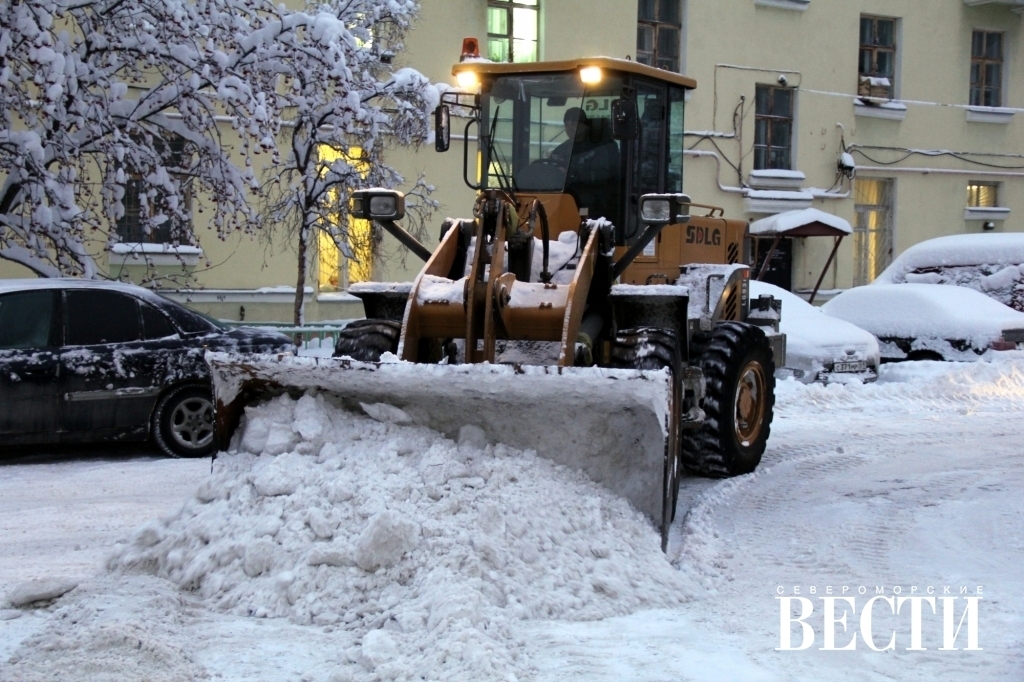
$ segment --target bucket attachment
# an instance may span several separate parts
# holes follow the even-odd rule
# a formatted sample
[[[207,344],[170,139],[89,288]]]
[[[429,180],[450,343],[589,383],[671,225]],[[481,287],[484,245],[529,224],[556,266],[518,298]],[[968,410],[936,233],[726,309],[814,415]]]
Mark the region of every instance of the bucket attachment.
[[[454,438],[464,424],[480,426],[492,441],[523,449],[530,449],[558,463],[576,468],[627,500],[661,527],[663,547],[673,512],[677,470],[675,457],[667,458],[672,412],[673,381],[668,371],[491,364],[440,365],[403,362],[364,363],[344,358],[299,357],[280,355],[246,355],[210,352],[205,356],[212,372],[216,405],[216,432],[219,448],[226,448],[246,404],[287,392],[296,396],[310,389],[338,397],[345,405],[359,410],[358,403],[386,403],[403,409],[417,422]]]

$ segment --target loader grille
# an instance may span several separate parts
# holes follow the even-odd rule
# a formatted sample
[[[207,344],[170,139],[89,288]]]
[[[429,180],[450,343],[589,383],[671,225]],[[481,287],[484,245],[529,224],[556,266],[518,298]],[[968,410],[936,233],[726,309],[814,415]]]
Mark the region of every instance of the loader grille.
[[[739,258],[739,247],[737,243],[732,243],[728,245],[727,252],[727,263],[731,265],[737,263]]]
[[[739,287],[733,286],[728,289],[726,295],[723,307],[723,314],[722,319],[727,320],[735,320],[739,319],[738,312],[738,303],[739,297],[737,293]]]

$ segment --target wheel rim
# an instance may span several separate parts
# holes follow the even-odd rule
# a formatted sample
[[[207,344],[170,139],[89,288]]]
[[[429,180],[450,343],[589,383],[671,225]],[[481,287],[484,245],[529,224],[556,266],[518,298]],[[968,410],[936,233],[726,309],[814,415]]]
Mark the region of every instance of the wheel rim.
[[[212,402],[204,397],[193,397],[178,403],[174,408],[170,416],[170,432],[177,444],[184,448],[191,450],[197,450],[209,445],[213,438],[214,410]]]
[[[734,421],[736,437],[742,446],[749,446],[755,441],[761,430],[764,419],[766,400],[766,385],[764,369],[760,362],[750,361],[741,370],[735,398],[735,414]]]

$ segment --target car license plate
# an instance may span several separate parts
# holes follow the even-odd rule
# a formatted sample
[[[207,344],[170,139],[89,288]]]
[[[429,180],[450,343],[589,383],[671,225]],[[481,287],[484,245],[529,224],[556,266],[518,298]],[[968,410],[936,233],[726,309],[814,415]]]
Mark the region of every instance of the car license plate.
[[[840,362],[838,361],[834,363],[833,372],[842,373],[865,372],[867,369],[867,361],[862,361]]]

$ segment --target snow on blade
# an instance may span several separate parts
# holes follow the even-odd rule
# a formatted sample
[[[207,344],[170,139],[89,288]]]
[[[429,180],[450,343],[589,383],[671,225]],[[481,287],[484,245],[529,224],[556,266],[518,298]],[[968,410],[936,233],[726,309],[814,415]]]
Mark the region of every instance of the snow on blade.
[[[509,446],[488,444],[480,428],[464,427],[457,442],[423,426],[397,424],[380,410],[381,422],[338,406],[330,399],[306,394],[296,402],[286,394],[261,405],[248,407],[236,451],[218,456],[215,473],[177,515],[142,527],[108,564],[113,569],[152,573],[193,591],[210,608],[241,615],[288,618],[299,624],[313,624],[349,633],[354,644],[344,655],[352,672],[374,672],[384,679],[496,679],[497,671],[526,674],[514,623],[526,619],[588,620],[681,603],[692,594],[684,576],[672,568],[660,550],[658,533],[640,513],[578,472]]]
[[[344,359],[208,353],[206,357],[212,371],[219,414],[237,412],[237,398],[255,391],[268,395],[288,391],[318,390],[341,397],[357,410],[357,403],[386,403],[404,410],[416,422],[455,437],[464,425],[480,426],[491,441],[530,451],[585,472],[591,479],[608,487],[653,519],[661,519],[666,428],[671,387],[668,372],[594,368],[567,368],[509,365],[429,365],[398,362],[364,363]]]

